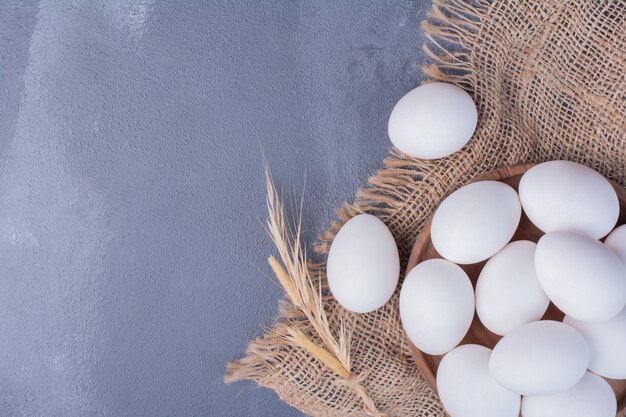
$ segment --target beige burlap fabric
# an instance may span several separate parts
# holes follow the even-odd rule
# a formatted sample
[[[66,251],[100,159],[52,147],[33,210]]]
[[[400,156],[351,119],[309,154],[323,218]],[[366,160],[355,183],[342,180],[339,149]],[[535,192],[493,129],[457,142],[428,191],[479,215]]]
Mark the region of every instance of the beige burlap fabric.
[[[478,107],[479,123],[474,137],[464,149],[445,159],[430,161],[412,159],[393,151],[381,170],[369,180],[369,187],[358,191],[354,202],[339,209],[340,223],[361,212],[370,212],[380,217],[389,227],[396,239],[404,266],[414,241],[422,226],[443,196],[479,175],[499,167],[529,161],[567,159],[584,163],[624,186],[626,178],[626,0],[579,0],[563,1],[529,0],[474,1],[470,4],[457,0],[436,0],[423,28],[431,40],[425,48],[433,63],[423,69],[433,79],[456,83],[472,95]],[[359,381],[343,381],[304,350],[289,345],[270,331],[250,343],[245,357],[229,364],[227,381],[248,380],[272,389],[286,402],[313,416],[363,416],[375,414],[391,416],[441,416],[445,414],[436,396],[422,378],[412,359],[399,322],[397,293],[386,306],[370,314],[350,314],[326,296],[324,306],[334,329],[343,320],[352,332],[351,351],[353,373]],[[339,227],[338,222],[325,233],[317,250],[324,253]],[[277,326],[294,312],[285,307],[277,319]],[[360,396],[354,389],[354,382],[363,389]]]

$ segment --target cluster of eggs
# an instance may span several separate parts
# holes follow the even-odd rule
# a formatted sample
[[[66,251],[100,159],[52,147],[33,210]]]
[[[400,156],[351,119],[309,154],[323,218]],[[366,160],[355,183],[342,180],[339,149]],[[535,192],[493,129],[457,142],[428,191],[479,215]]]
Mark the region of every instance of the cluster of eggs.
[[[626,225],[615,228],[619,215],[619,203],[613,185],[591,168],[570,161],[551,161],[534,166],[521,177],[518,192],[507,184],[495,181],[482,181],[469,184],[449,195],[436,210],[431,223],[431,241],[443,259],[430,259],[415,266],[405,278],[400,293],[400,317],[406,334],[416,347],[429,355],[444,355],[437,372],[437,388],[444,406],[452,417],[490,416],[517,417],[521,409],[523,417],[561,416],[614,417],[616,410],[616,398],[610,386],[603,378],[626,379]],[[395,291],[400,271],[398,251],[391,233],[381,220],[369,214],[359,214],[341,228],[331,246],[327,266],[328,281],[332,293],[338,302],[351,311],[362,313],[373,311],[385,304]],[[485,327],[502,338],[493,349],[473,344],[457,346],[469,330],[475,311]],[[523,210],[533,224],[544,233],[537,243],[525,240],[511,241],[520,221]],[[475,288],[461,266],[485,262]],[[563,322],[541,320],[551,302],[565,314]]]
[[[432,245],[443,258],[421,262],[408,273],[400,292],[400,317],[407,335],[417,348],[429,355],[444,355],[437,371],[437,389],[445,408],[452,417],[490,416],[517,417],[521,411],[523,417],[614,417],[617,405],[614,392],[605,378],[626,380],[626,225],[615,228],[619,215],[619,203],[615,190],[605,178],[591,168],[570,161],[552,161],[537,165],[522,175],[518,191],[501,182],[481,181],[464,186],[447,197],[435,212],[431,226]],[[465,336],[473,320],[474,310],[486,329],[502,337],[492,351],[486,347],[472,344],[457,346]],[[543,234],[537,243],[525,240],[510,241],[518,227],[522,211]],[[474,264],[485,261],[474,289],[468,276],[459,265]],[[541,320],[551,302],[566,315],[563,321]]]
[[[617,408],[615,395],[605,378],[626,380],[626,225],[615,228],[620,210],[616,192],[604,177],[589,167],[567,161],[552,161],[535,166],[521,177],[518,192],[503,182],[483,181],[466,185],[448,196],[438,207],[431,222],[431,241],[441,258],[421,262],[407,274],[400,292],[400,317],[406,333],[413,344],[428,355],[444,355],[437,371],[437,390],[450,417],[517,417],[521,411],[523,417],[614,417]],[[380,218],[361,213],[344,224],[332,243],[327,261],[328,284],[334,297],[344,308],[362,314],[382,307],[395,292],[400,274],[399,254],[392,235]],[[412,157],[434,159],[448,156],[463,147],[476,129],[477,113],[471,97],[458,87],[443,83],[430,83],[411,91],[397,103],[389,120],[389,136],[395,147]],[[502,337],[493,350],[473,344],[458,346],[471,326],[475,311],[485,328]],[[543,234],[537,243],[525,240],[512,241],[523,212]],[[475,287],[461,266],[485,262]],[[563,322],[541,320],[551,302],[566,315]],[[449,123],[448,113],[458,114],[457,123]]]

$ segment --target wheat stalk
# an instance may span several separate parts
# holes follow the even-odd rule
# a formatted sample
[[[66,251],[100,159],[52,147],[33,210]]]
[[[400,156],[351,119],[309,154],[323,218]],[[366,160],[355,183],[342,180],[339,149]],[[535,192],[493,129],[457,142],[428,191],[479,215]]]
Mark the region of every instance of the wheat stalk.
[[[342,370],[330,368],[343,377],[350,377],[349,335],[344,325],[341,326],[338,340],[332,333],[322,303],[321,286],[314,285],[307,263],[306,254],[300,243],[302,229],[301,224],[301,216],[302,204],[292,233],[285,220],[284,205],[274,186],[268,168],[265,172],[267,192],[267,206],[269,215],[267,219],[266,229],[277,249],[283,266],[273,256],[269,257],[268,261],[284,291],[291,302],[302,311],[311,324],[325,348],[310,349],[305,347],[314,344],[307,338],[310,343],[304,343],[302,336],[307,337],[302,333],[294,336],[293,332],[288,332],[284,335],[290,340],[303,342],[295,344],[301,345],[314,356],[328,366],[328,357],[323,354],[322,350],[332,357],[341,365]]]
[[[362,399],[365,412],[371,417],[386,417],[386,414],[379,412],[375,404],[361,383],[362,375],[355,377],[351,374],[350,353],[350,333],[341,321],[338,340],[331,332],[327,316],[323,307],[321,282],[316,286],[312,280],[307,262],[305,250],[301,246],[300,239],[302,230],[301,226],[302,200],[293,231],[285,221],[284,205],[274,186],[267,166],[265,172],[267,192],[267,206],[269,214],[267,219],[266,230],[276,247],[282,264],[273,256],[268,257],[268,262],[290,302],[306,316],[324,347],[317,345],[293,321],[274,330],[284,340],[305,350],[328,368],[342,378],[344,384],[349,387]]]

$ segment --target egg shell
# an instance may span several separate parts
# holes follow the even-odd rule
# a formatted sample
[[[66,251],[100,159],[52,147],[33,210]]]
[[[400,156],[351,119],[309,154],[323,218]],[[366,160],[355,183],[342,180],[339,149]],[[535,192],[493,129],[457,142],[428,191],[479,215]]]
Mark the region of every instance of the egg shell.
[[[504,336],[494,347],[489,364],[491,375],[504,387],[518,394],[535,396],[555,394],[572,388],[583,376],[589,363],[589,349],[583,337],[575,328],[559,322],[546,320],[522,325]]]
[[[592,371],[604,377],[614,379],[626,379],[626,306],[617,316],[605,322],[597,323],[587,323],[576,320],[569,316],[565,316],[564,322],[577,329],[583,336],[589,345],[590,351],[590,363],[588,368]]]
[[[604,242],[606,246],[614,252],[622,262],[626,266],[626,225],[621,225],[613,230],[607,237]]]
[[[379,308],[387,302],[394,292],[398,282],[400,269],[398,250],[391,232],[382,221],[373,215],[365,214],[360,214],[347,221],[337,234],[331,246],[327,261],[327,277],[331,293],[342,306],[351,311],[359,313],[370,312]]]
[[[459,264],[473,264],[487,259],[503,248],[511,239],[519,223],[521,215],[521,206],[516,191],[508,185],[497,181],[481,181],[466,185],[454,192],[444,199],[435,212],[431,225],[431,239],[434,247],[440,255],[446,259]]]
[[[586,372],[581,381],[572,388],[564,392],[552,395],[533,397],[527,396],[522,398],[522,417],[615,417],[617,410],[617,401],[614,393],[607,381],[597,375]]]
[[[523,240],[510,243],[499,252],[487,261],[480,274],[476,286],[476,309],[481,322],[491,331],[500,335],[504,335],[515,328],[527,323],[539,320],[544,315],[550,302],[538,281],[535,271],[534,260],[536,243]]]
[[[581,321],[596,322],[609,320],[622,310],[626,304],[626,268],[615,254],[606,246],[597,240],[576,232],[558,231],[545,234],[538,242],[535,253],[535,267],[539,281],[546,294],[561,311]]]
[[[403,282],[400,294],[400,314],[402,323],[408,337],[419,349],[428,354],[435,355],[446,353],[457,345],[466,334],[471,324],[474,312],[474,295],[472,285],[466,273],[457,265],[442,259],[432,259],[421,263],[412,269]]]
[[[522,206],[529,219],[540,229],[546,233],[561,230],[576,231],[598,239],[609,233],[616,224],[619,214],[619,202],[615,191],[607,179],[593,169],[580,164],[568,161],[550,161],[537,165],[526,172],[522,177],[519,184],[519,193]]]
[[[470,344],[460,346],[450,352],[442,359],[437,372],[437,391],[444,407],[451,417],[518,417],[520,408],[520,396],[504,388],[491,377],[488,367],[491,350],[483,346]]]
[[[459,150],[469,141],[475,130],[477,123],[477,110],[471,97],[462,89],[452,84],[437,82],[432,82],[413,89],[398,101],[391,113],[388,124],[388,132],[392,143],[399,150],[412,157],[427,159],[435,159],[447,156]]]

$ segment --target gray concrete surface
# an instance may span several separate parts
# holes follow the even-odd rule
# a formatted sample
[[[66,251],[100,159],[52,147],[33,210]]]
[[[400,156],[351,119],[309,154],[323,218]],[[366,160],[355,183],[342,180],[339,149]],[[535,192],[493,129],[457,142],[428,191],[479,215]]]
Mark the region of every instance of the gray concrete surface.
[[[335,209],[380,165],[390,145],[386,135],[386,121],[394,102],[419,83],[422,36],[418,27],[429,1],[189,1],[0,1],[0,415],[20,417],[117,416],[139,417],[230,416],[300,416],[271,392],[248,383],[223,384],[226,361],[242,355],[248,340],[273,318],[280,292],[264,275],[269,273],[264,260],[273,251],[258,222],[265,215],[261,149],[265,152],[279,186],[298,195],[307,174],[305,224],[309,239],[326,227]]]

